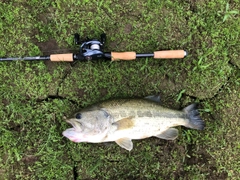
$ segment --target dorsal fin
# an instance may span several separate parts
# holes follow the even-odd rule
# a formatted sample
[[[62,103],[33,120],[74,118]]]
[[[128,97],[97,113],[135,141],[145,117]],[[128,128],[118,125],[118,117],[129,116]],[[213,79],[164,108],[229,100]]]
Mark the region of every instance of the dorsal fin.
[[[145,99],[158,103],[162,102],[160,100],[160,95],[151,95],[144,98]]]

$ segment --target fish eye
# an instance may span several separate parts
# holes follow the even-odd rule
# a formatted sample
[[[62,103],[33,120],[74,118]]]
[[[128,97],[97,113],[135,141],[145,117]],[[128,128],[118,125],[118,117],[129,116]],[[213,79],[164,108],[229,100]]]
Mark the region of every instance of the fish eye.
[[[81,113],[77,113],[75,117],[77,118],[75,119],[81,119],[82,117]]]

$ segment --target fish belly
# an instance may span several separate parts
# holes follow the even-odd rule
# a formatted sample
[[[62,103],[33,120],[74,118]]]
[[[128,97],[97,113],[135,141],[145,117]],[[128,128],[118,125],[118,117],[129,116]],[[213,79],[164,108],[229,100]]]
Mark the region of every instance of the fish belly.
[[[186,121],[185,119],[177,118],[163,118],[165,117],[157,118],[142,117],[140,118],[134,118],[133,120],[134,124],[132,127],[118,130],[118,129],[111,135],[113,140],[126,137],[132,139],[142,139],[147,138],[152,136],[156,136],[160,134],[165,131],[171,127],[180,126],[178,125],[183,125],[187,122]]]

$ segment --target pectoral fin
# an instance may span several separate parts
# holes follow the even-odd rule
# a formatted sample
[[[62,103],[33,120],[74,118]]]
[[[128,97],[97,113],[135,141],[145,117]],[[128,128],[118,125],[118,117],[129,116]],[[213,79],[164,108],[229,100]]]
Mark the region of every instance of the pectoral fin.
[[[134,121],[132,119],[134,118],[130,116],[131,117],[124,118],[112,124],[115,125],[116,125],[118,130],[128,129],[133,127],[134,125]]]
[[[127,138],[122,138],[115,141],[120,147],[121,147],[126,149],[127,150],[131,151],[133,147],[133,143],[132,143],[131,139]]]
[[[178,134],[178,130],[174,128],[170,128],[160,134],[155,136],[162,139],[170,140],[173,140],[177,138]]]

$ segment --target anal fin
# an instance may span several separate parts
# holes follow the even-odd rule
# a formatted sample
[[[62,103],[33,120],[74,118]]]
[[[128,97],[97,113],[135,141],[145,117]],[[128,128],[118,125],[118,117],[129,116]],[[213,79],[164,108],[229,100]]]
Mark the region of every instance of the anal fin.
[[[115,142],[121,147],[129,151],[131,151],[133,147],[133,144],[131,139],[127,138],[122,138],[115,141]]]
[[[177,138],[178,136],[178,130],[174,128],[170,128],[160,134],[155,136],[162,139],[170,140],[173,140]]]

